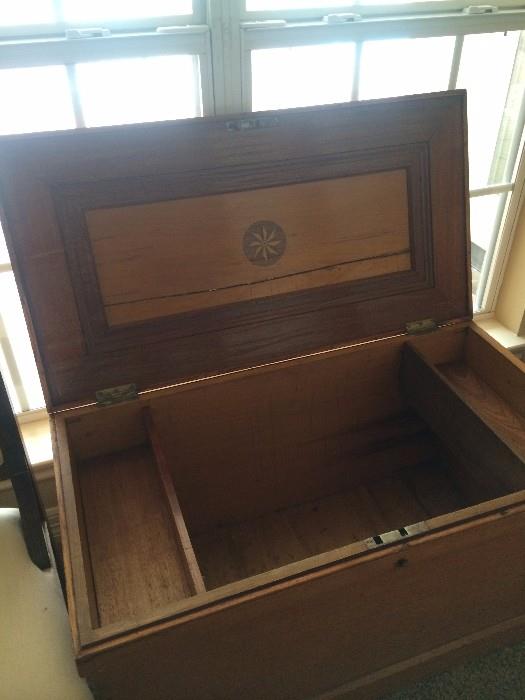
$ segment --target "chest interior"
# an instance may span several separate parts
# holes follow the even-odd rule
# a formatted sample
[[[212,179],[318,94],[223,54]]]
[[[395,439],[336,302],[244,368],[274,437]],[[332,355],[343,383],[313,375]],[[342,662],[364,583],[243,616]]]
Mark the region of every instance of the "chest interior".
[[[74,411],[62,422],[71,463],[80,531],[86,553],[84,563],[89,592],[91,621],[94,627],[145,621],[167,606],[198,598],[199,594],[241,582],[264,573],[277,576],[312,568],[318,557],[356,542],[369,549],[444,524],[443,516],[461,519],[469,507],[525,489],[525,411],[512,385],[523,381],[523,374],[470,325],[462,324],[419,337],[402,336],[277,364],[143,396],[139,401],[104,409]]]

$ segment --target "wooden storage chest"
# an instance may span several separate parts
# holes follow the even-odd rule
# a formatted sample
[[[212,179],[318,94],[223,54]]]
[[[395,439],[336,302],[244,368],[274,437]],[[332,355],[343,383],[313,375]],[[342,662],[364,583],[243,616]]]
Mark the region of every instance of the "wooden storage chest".
[[[525,376],[522,365],[473,325],[469,265],[465,93],[451,93],[232,117],[3,138],[0,142],[2,220],[32,335],[52,420],[69,612],[79,670],[104,700],[375,698],[398,683],[493,644],[518,638],[525,625]]]

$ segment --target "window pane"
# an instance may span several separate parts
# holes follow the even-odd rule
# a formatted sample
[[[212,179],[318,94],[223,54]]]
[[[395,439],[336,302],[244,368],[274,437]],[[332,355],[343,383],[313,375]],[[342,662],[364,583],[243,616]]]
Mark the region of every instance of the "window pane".
[[[382,40],[364,42],[362,50],[359,92],[359,99],[370,99],[443,90],[447,89],[455,41],[455,37],[439,37],[437,38]]]
[[[64,15],[67,22],[82,22],[98,20],[120,20],[139,18],[192,14],[192,0],[88,0],[63,0]]]
[[[9,69],[0,70],[0,93],[1,97],[0,122],[0,134],[20,133],[73,128],[75,123],[65,66],[47,66],[45,67]]]
[[[513,66],[516,56],[520,32],[471,35],[465,37],[457,86],[467,90],[469,149],[470,188],[485,186],[492,180],[490,174],[503,115],[510,117],[511,113],[505,110]],[[513,110],[519,109],[524,85],[519,88],[512,105]],[[500,152],[499,157],[505,159],[504,154]],[[509,142],[507,133],[507,147]]]
[[[55,20],[53,0],[3,0],[0,4],[0,27],[4,26],[29,25],[44,23],[51,23]]]
[[[473,278],[472,276],[473,288],[473,293],[477,292],[477,284],[483,264],[485,258],[485,254],[489,246],[495,227],[500,225],[501,208],[509,195],[505,193],[475,197],[470,198],[471,255]]]
[[[202,112],[197,60],[192,55],[150,57],[142,59],[124,59],[77,64],[76,69],[78,90],[86,126],[94,126],[152,121],[201,116]]]
[[[354,67],[355,44],[346,43],[257,50],[251,52],[252,72],[252,110],[262,110],[295,107],[348,101],[351,97]]]
[[[9,272],[0,273],[0,366],[2,373],[7,379],[8,390],[16,411],[39,408],[44,406],[44,400],[25,322],[13,274]],[[21,405],[18,396],[18,391],[25,395],[26,405]],[[11,343],[6,343],[5,332]],[[15,371],[7,371],[12,369],[13,361],[15,365]],[[20,385],[20,377],[23,377],[23,386]]]

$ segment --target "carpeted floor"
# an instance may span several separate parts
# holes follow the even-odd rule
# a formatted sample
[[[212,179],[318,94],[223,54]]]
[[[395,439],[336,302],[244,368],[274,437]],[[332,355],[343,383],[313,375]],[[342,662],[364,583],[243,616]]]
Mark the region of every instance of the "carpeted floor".
[[[383,697],[381,700],[525,700],[525,641],[516,645],[484,655],[449,671],[432,676],[421,682],[393,694]]]

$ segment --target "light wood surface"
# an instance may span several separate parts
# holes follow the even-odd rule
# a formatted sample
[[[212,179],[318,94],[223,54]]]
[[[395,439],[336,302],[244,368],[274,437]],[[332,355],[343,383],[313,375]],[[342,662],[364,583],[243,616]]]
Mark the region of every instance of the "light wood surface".
[[[86,212],[87,224],[105,310],[110,326],[198,309],[406,270],[411,268],[406,171],[396,170],[357,176],[124,207],[99,209]],[[250,227],[262,221],[248,237],[244,238]]]
[[[156,608],[193,594],[193,582],[189,579],[173,533],[173,526],[163,495],[153,456],[148,447],[139,447],[86,461],[78,466],[79,485],[82,499],[100,624],[104,625],[124,619],[140,622],[142,618]]]
[[[509,408],[521,416],[525,418],[525,375],[522,361],[498,343],[490,335],[472,323],[466,338],[465,349],[465,362],[476,374],[480,376],[485,384],[496,393],[508,404]]]
[[[458,391],[465,400],[485,422],[493,428],[497,435],[517,453],[524,462],[523,469],[525,473],[525,417],[519,414],[497,393],[491,387],[482,377],[466,364],[446,364],[439,367],[442,373]]]

